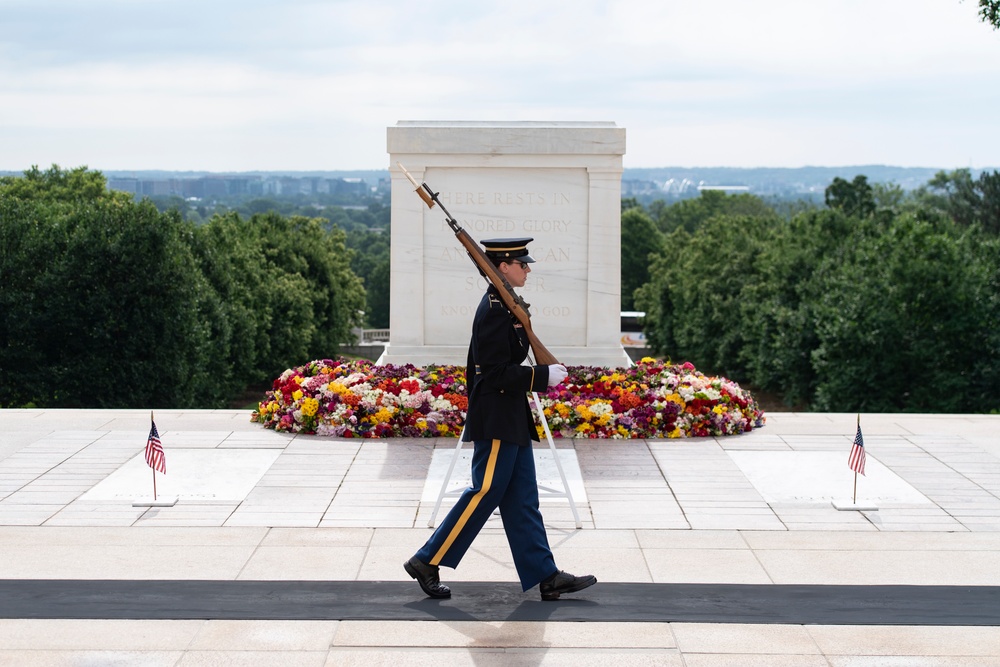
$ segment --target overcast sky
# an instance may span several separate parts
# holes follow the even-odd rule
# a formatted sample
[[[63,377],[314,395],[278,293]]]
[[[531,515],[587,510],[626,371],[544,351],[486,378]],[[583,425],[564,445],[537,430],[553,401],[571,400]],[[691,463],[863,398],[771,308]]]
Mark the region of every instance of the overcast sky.
[[[0,0],[0,170],[20,171],[33,166],[227,171],[387,169],[386,128],[401,120],[612,121],[627,131],[626,167],[697,166],[833,166],[877,164],[947,168],[1000,166],[1000,33],[978,19],[976,0],[427,0],[407,2],[384,0]]]

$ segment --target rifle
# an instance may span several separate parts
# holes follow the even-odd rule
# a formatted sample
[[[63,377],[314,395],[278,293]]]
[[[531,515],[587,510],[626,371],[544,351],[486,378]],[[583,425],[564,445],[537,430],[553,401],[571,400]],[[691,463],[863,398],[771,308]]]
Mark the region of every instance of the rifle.
[[[530,320],[529,304],[522,299],[486,255],[482,249],[457,222],[439,200],[439,193],[435,193],[426,183],[418,184],[401,163],[396,163],[413,185],[418,196],[427,204],[428,208],[433,208],[436,203],[445,215],[447,223],[455,233],[460,243],[464,246],[473,262],[484,276],[494,285],[505,305],[524,328],[536,363],[540,365],[560,364],[553,354],[549,352],[533,332]]]

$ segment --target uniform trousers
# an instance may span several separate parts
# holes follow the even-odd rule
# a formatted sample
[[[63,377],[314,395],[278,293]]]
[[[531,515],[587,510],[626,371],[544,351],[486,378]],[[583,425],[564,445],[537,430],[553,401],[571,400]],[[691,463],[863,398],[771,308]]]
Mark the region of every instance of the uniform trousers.
[[[472,465],[472,486],[466,489],[424,546],[415,555],[421,562],[455,568],[495,509],[499,508],[504,528],[522,588],[526,591],[557,572],[539,509],[539,500],[532,447],[494,440],[474,441]]]

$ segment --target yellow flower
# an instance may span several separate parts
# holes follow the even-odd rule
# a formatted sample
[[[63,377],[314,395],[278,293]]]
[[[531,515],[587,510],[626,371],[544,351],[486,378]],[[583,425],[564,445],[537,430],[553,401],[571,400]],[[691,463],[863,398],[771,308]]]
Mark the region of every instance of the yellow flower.
[[[722,405],[718,405],[713,408],[713,412],[719,415],[722,415],[727,412],[727,407]]]
[[[339,395],[344,395],[350,393],[350,391],[344,384],[337,382],[332,382],[328,384],[328,389],[332,392]]]
[[[317,413],[319,405],[319,400],[312,398],[306,398],[303,402],[302,407],[302,411],[303,415],[308,416],[313,416]]]
[[[292,395],[293,401],[297,401],[301,399],[304,395],[302,391],[300,390],[295,390]]]
[[[675,427],[667,436],[669,438],[679,438],[681,437],[681,433],[679,429],[680,428]]]

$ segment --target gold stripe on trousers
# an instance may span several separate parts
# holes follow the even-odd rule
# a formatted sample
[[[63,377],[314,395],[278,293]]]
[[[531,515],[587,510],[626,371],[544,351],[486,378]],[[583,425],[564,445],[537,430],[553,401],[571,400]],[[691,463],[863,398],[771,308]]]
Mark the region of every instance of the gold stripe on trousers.
[[[430,561],[430,565],[438,565],[444,557],[450,547],[461,532],[485,495],[490,491],[494,477],[496,463],[500,449],[500,439],[493,439],[491,449],[481,489],[475,494],[438,551]]]

